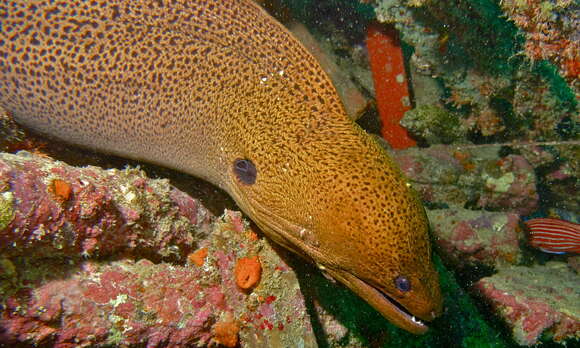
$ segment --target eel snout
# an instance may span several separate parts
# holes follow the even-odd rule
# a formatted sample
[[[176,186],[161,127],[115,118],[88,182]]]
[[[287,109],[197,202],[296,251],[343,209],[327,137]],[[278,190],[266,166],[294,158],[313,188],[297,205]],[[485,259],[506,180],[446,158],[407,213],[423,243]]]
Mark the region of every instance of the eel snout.
[[[428,329],[428,322],[440,315],[441,311],[441,305],[439,304],[429,307],[422,306],[424,309],[417,313],[413,314],[394,298],[378,288],[373,286],[366,282],[347,272],[328,270],[332,277],[340,281],[357,294],[373,307],[393,324],[410,332],[416,334],[424,334]]]

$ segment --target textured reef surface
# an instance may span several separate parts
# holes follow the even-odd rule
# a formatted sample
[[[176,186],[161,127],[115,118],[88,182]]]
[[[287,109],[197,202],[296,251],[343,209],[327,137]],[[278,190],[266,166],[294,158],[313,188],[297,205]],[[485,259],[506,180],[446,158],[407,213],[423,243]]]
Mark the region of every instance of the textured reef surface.
[[[470,141],[491,142],[511,140],[546,141],[577,139],[578,127],[579,66],[580,54],[578,47],[580,31],[577,25],[578,3],[571,1],[544,1],[540,0],[522,1],[465,0],[449,1],[425,0],[377,0],[368,2],[373,3],[378,21],[392,24],[400,31],[402,40],[410,46],[409,66],[415,85],[415,109],[408,113],[404,122],[414,134],[428,141],[465,141],[456,135],[464,133]],[[429,110],[428,124],[436,124],[442,120],[449,120],[448,127],[441,126],[431,129],[418,125],[413,121],[421,111]],[[457,128],[452,137],[444,135],[451,130],[445,128]]]
[[[376,91],[376,72],[368,64],[372,54],[404,55],[408,74],[380,72],[390,89],[408,79],[411,90],[401,90],[407,112],[386,131],[403,127],[420,146],[390,151],[425,203],[431,226],[446,308],[425,336],[414,336],[394,327],[350,291],[323,276],[317,269],[271,245],[238,211],[208,208],[215,202],[195,198],[172,185],[184,180],[178,174],[153,168],[101,169],[110,159],[76,160],[87,153],[63,154],[57,144],[34,137],[17,127],[7,113],[0,112],[0,150],[7,152],[0,155],[0,347],[209,347],[464,347],[573,346],[580,341],[580,255],[550,255],[530,247],[524,220],[545,215],[578,222],[580,157],[578,105],[579,92],[579,3],[566,0],[366,0],[270,0],[261,2],[299,37],[332,77],[351,117],[368,131],[379,134],[386,123],[376,115],[395,113],[398,109],[375,100],[386,91]],[[366,49],[367,25],[374,20],[396,28],[402,44],[382,53]],[[68,165],[49,156],[77,163],[94,165],[80,167]]]
[[[494,308],[497,314],[509,323],[514,338],[518,344],[527,346],[539,343],[539,336],[543,334],[558,342],[571,337],[577,337],[580,330],[580,290],[578,286],[578,274],[561,262],[549,262],[544,265],[504,267],[498,273],[480,280],[474,285]]]
[[[555,147],[539,147],[530,143],[511,146],[481,145],[438,145],[423,149],[413,148],[394,152],[394,156],[426,203],[436,249],[449,268],[453,270],[463,286],[478,304],[478,311],[487,315],[488,322],[493,323],[500,335],[508,328],[513,343],[508,340],[503,346],[520,345],[532,345],[549,342],[566,344],[580,339],[580,319],[576,302],[580,295],[578,287],[580,280],[577,263],[578,256],[545,254],[528,246],[528,233],[522,221],[530,214],[551,214],[573,220],[578,201],[576,196],[561,200],[556,197],[566,197],[566,192],[577,192],[577,177],[561,167],[577,166],[578,157],[571,157],[568,162],[561,159],[568,153],[578,153],[579,145],[561,144]],[[541,204],[556,201],[558,209],[545,209]],[[477,339],[478,345],[485,344]]]
[[[205,346],[218,343],[224,346],[269,347],[299,345],[313,348],[316,343],[296,276],[265,240],[253,232],[238,212],[226,211],[222,217],[214,217],[199,202],[173,187],[165,180],[151,180],[138,169],[105,170],[94,167],[77,168],[43,157],[21,152],[17,155],[4,154],[0,156],[0,234],[1,244],[0,271],[0,342],[10,345],[64,347],[100,346],[106,345],[165,347]]]
[[[0,176],[2,215],[0,242],[0,251],[4,257],[20,256],[30,254],[37,258],[49,257],[106,256],[122,253],[130,254],[137,251],[154,259],[165,258],[180,259],[194,248],[197,234],[206,232],[200,229],[209,217],[203,209],[198,209],[199,204],[181,192],[171,187],[167,180],[148,181],[140,170],[113,170],[105,171],[96,167],[77,168],[25,152],[15,155],[5,154],[0,157]]]

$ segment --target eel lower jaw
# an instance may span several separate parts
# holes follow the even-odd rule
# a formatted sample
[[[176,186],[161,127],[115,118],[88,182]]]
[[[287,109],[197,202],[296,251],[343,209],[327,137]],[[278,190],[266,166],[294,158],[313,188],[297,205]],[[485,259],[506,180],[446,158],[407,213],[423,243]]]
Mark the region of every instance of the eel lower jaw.
[[[327,271],[331,276],[344,284],[355,293],[367,302],[393,324],[401,328],[414,334],[423,334],[427,332],[428,327],[424,321],[413,315],[395,300],[383,292],[365,282],[353,275],[343,271],[335,271],[328,269]]]

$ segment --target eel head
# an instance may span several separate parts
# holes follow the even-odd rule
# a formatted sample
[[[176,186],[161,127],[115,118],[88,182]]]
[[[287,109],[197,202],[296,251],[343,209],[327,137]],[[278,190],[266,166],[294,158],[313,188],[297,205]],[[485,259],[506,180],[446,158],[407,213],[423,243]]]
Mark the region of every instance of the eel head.
[[[322,137],[314,144],[303,143],[297,151],[284,151],[259,155],[248,153],[237,155],[247,158],[236,163],[230,172],[230,192],[241,207],[271,239],[313,262],[325,273],[347,286],[394,324],[415,334],[425,333],[428,328],[427,323],[442,312],[442,302],[437,273],[432,262],[428,231],[428,222],[423,208],[416,194],[393,163],[384,149],[361,130],[341,132],[339,141],[330,137]]]

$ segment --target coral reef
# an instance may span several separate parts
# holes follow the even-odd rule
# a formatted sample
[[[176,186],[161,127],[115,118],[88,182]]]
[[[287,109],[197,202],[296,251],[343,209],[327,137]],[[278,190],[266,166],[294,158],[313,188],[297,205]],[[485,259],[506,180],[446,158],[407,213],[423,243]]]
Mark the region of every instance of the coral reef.
[[[427,144],[445,144],[466,142],[465,140],[468,130],[466,126],[460,122],[458,116],[438,105],[434,104],[422,104],[411,110],[407,111],[401,121],[401,125],[413,134],[421,137]]]
[[[0,151],[13,152],[20,150],[25,150],[36,153],[40,153],[42,148],[46,147],[46,142],[35,137],[30,134],[16,123],[11,114],[2,107],[0,105]]]
[[[265,240],[257,236],[237,212],[229,211],[217,220],[196,200],[170,186],[167,180],[151,180],[135,169],[103,170],[95,167],[77,168],[50,159],[21,152],[17,155],[2,154],[0,158],[0,176],[2,184],[0,270],[0,344],[50,346],[59,348],[102,345],[164,347],[207,346],[218,343],[225,346],[278,347],[296,344],[306,347],[315,347],[316,343],[296,277]],[[244,292],[237,286],[235,270],[236,259],[259,260],[262,279]]]
[[[521,152],[527,158],[532,158],[532,156],[538,156],[545,158],[544,162],[536,166],[540,183],[545,193],[543,199],[545,205],[571,211],[580,211],[580,201],[578,198],[580,195],[580,141],[575,143],[557,144],[559,146],[535,147],[531,147],[527,153]],[[551,155],[552,160],[549,159]]]
[[[425,80],[414,77],[421,75],[438,81],[430,85],[435,99],[416,98],[416,107],[431,105],[446,109],[468,130],[467,140],[475,142],[490,142],[515,139],[552,141],[578,138],[578,80],[577,76],[578,48],[578,28],[573,24],[576,15],[569,11],[579,6],[569,1],[500,1],[501,8],[496,1],[488,0],[481,1],[463,0],[451,2],[437,1],[378,0],[369,2],[375,6],[377,20],[392,24],[400,31],[402,40],[412,47],[409,63],[415,81]],[[539,54],[561,66],[562,77],[547,61],[536,62]],[[430,137],[420,132],[428,128],[424,127],[416,135],[437,143],[439,139]],[[540,54],[538,48],[550,46],[548,50]],[[533,61],[522,58],[529,51]],[[422,83],[414,89],[425,88],[429,84]]]
[[[512,0],[502,0],[500,6],[514,23],[526,33],[525,53],[532,61],[549,60],[558,66],[562,75],[568,79],[575,88],[577,93],[580,92],[580,28],[577,24],[580,20],[580,3],[569,0],[557,0],[553,1],[541,0],[522,1]]]
[[[563,262],[549,262],[544,265],[535,265],[531,267],[515,266],[505,268],[493,276],[481,279],[474,285],[493,307],[495,311],[512,329],[514,338],[518,344],[528,346],[540,343],[542,336],[558,342],[570,340],[570,343],[580,341],[580,294],[578,274],[568,268]]]
[[[577,344],[580,330],[578,279],[580,256],[552,256],[523,246],[527,241],[520,228],[520,216],[554,216],[577,222],[578,201],[580,146],[578,139],[578,3],[566,0],[492,1],[374,0],[375,13],[356,1],[324,0],[284,0],[310,27],[297,29],[337,83],[352,117],[357,117],[375,92],[364,42],[366,23],[375,17],[398,28],[412,79],[414,109],[406,112],[401,124],[427,148],[392,152],[427,206],[437,251],[455,276],[438,260],[446,311],[425,336],[414,336],[395,328],[353,293],[327,279],[314,268],[271,248],[236,211],[228,211],[218,219],[193,198],[162,180],[150,180],[139,169],[105,170],[94,167],[74,168],[46,157],[43,150],[55,146],[23,132],[4,111],[0,115],[0,150],[7,151],[28,150],[17,155],[0,154],[0,346],[79,347],[88,346],[167,347],[203,346],[250,347],[502,347],[548,343]],[[512,340],[499,326],[508,325]]]
[[[578,269],[577,258],[564,256],[557,262],[549,263],[550,267],[525,265],[538,260],[545,260],[555,257],[524,247],[530,240],[522,228],[520,215],[541,214],[576,221],[575,215],[566,211],[577,211],[577,174],[569,170],[578,166],[578,143],[555,142],[543,144],[466,145],[434,146],[424,149],[409,149],[391,152],[431,210],[427,209],[437,249],[448,265],[454,269],[463,281],[463,286],[491,304],[500,317],[512,330],[513,339],[520,345],[535,345],[543,331],[542,342],[563,342],[578,336],[580,324],[577,314],[570,316],[566,308],[578,294],[552,284],[560,281],[571,289],[579,280],[578,273],[567,269],[566,258],[570,269]],[[544,210],[540,204],[540,195],[545,206],[561,208]],[[566,295],[558,296],[559,290],[566,291]]]
[[[170,186],[167,180],[149,180],[141,171],[134,169],[104,171],[95,167],[77,168],[43,157],[21,152],[17,155],[0,154],[0,186],[2,190],[3,227],[0,233],[0,252],[6,257],[29,255],[35,258],[82,255],[86,257],[96,256],[100,257],[123,253],[145,256],[155,259],[179,259],[188,254],[195,246],[195,239],[207,233],[207,222],[210,216],[197,202]]]
[[[424,149],[409,149],[393,152],[395,159],[421,195],[422,199],[432,206],[449,206],[468,207],[473,209],[510,210],[525,215],[530,213],[537,209],[539,199],[536,186],[536,177],[533,168],[523,156],[515,154],[500,156],[501,146],[447,146],[439,145]]]

